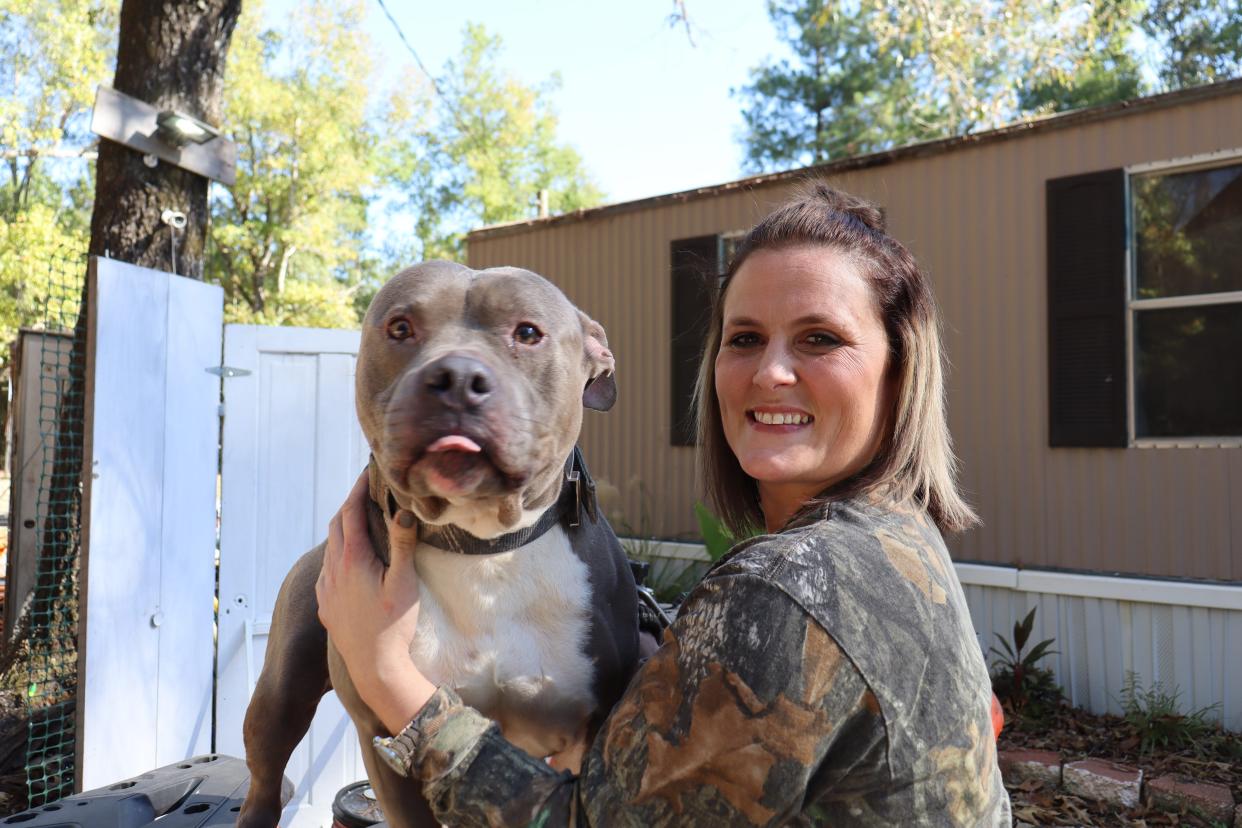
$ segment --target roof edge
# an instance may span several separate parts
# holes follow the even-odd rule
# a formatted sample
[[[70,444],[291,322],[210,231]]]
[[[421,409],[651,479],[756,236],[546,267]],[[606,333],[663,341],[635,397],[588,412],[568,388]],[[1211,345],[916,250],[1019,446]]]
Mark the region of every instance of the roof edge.
[[[667,204],[679,204],[737,190],[745,190],[813,176],[821,176],[891,164],[897,161],[943,154],[959,148],[979,146],[1004,140],[1220,97],[1242,92],[1241,78],[1024,120],[987,131],[934,140],[786,171],[751,176],[724,183],[574,211],[549,217],[522,220],[477,228],[466,235],[467,241],[492,239],[518,234],[525,231],[575,223]]]

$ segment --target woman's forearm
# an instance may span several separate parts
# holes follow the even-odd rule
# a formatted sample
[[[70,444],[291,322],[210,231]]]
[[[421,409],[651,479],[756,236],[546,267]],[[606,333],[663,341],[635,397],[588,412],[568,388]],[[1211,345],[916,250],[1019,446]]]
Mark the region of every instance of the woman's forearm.
[[[380,719],[390,734],[396,735],[419,713],[437,689],[416,667],[406,653],[396,657],[379,659],[367,669],[360,669],[357,676],[351,669],[351,677],[361,698]]]

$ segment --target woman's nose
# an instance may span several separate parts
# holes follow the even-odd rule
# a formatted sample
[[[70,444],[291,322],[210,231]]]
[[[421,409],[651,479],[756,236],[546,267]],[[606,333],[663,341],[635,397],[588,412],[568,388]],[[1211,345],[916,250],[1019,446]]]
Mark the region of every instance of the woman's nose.
[[[761,388],[770,389],[792,384],[796,382],[796,375],[793,364],[792,354],[779,343],[771,343],[765,348],[753,378],[753,383]]]

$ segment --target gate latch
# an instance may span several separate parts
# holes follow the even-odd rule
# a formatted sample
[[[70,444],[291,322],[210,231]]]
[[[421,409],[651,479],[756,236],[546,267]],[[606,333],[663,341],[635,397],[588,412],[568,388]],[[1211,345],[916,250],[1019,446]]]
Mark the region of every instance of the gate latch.
[[[227,366],[214,366],[206,368],[206,372],[225,378],[250,375],[250,370]]]

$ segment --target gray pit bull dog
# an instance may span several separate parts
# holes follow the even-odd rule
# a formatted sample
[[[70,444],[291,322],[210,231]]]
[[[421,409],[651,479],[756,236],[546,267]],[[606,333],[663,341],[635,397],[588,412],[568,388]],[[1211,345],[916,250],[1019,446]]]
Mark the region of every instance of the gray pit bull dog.
[[[614,363],[602,327],[572,305],[556,287],[534,273],[512,267],[477,271],[449,262],[427,262],[401,272],[379,291],[365,317],[356,374],[357,413],[371,450],[369,528],[378,553],[387,562],[387,525],[402,508],[420,520],[414,563],[421,581],[420,617],[410,656],[430,680],[454,687],[464,700],[498,722],[505,737],[537,758],[556,756],[574,771],[586,742],[621,694],[638,661],[637,597],[634,581],[618,541],[594,505],[592,485],[575,447],[585,407],[606,411],[615,401]],[[284,581],[275,606],[265,662],[244,721],[244,737],[251,784],[237,824],[243,828],[272,828],[280,818],[283,768],[308,728],[321,696],[334,687],[357,727],[367,770],[388,822],[397,827],[437,824],[415,783],[400,778],[372,749],[373,736],[390,734],[360,699],[318,619],[314,587],[322,562],[322,545],[301,557]]]

